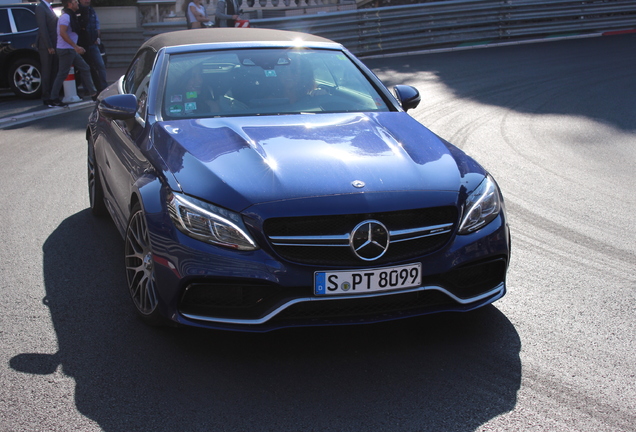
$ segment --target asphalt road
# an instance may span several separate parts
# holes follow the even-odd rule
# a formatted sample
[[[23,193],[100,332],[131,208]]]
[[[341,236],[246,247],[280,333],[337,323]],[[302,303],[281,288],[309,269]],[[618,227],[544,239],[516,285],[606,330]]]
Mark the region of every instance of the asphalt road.
[[[367,62],[387,84],[407,83],[419,87],[424,100],[412,115],[477,159],[494,174],[503,189],[512,230],[513,258],[508,280],[509,294],[493,305],[473,313],[439,315],[386,324],[343,328],[295,329],[259,335],[149,328],[136,319],[127,296],[122,258],[123,244],[111,221],[94,219],[88,210],[84,131],[88,110],[74,111],[0,131],[1,238],[0,261],[0,431],[437,431],[636,431],[636,199],[632,190],[636,164],[636,35],[616,36],[372,60]]]

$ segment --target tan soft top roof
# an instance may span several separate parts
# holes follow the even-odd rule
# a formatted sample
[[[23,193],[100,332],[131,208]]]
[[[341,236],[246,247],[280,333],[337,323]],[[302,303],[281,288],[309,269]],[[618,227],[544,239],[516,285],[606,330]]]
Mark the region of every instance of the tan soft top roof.
[[[157,51],[162,48],[168,46],[175,46],[206,43],[230,43],[237,42],[241,43],[250,42],[289,42],[299,40],[307,42],[334,43],[333,41],[325,38],[305,33],[270,29],[246,28],[208,28],[206,29],[184,30],[165,33],[154,36],[143,44],[141,48],[152,47]]]

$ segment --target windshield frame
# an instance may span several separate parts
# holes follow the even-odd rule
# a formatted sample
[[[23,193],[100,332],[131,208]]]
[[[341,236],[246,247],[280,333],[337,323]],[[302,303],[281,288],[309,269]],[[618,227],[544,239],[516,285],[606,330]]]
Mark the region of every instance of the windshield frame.
[[[250,44],[240,43],[229,46],[225,44],[206,44],[194,47],[170,47],[160,50],[155,67],[164,72],[158,78],[154,112],[158,121],[169,120],[234,117],[248,116],[312,114],[403,111],[394,96],[372,72],[358,59],[341,46],[337,44],[312,44],[311,46],[282,44]],[[309,110],[296,107],[280,110],[271,110],[265,109],[259,112],[254,109],[232,112],[226,111],[213,114],[193,115],[195,114],[171,115],[169,111],[170,98],[176,99],[168,85],[169,79],[168,74],[173,60],[182,56],[199,56],[206,53],[222,55],[231,55],[235,54],[240,58],[241,53],[267,52],[264,50],[279,50],[296,55],[321,55],[338,56],[339,59],[348,61],[345,67],[358,71],[358,77],[364,85],[368,86],[368,91],[377,109],[370,104],[366,108],[362,107],[323,110],[309,109]],[[276,75],[275,69],[280,65],[269,66],[267,72]],[[243,70],[248,70],[249,66],[243,58],[240,65]],[[369,96],[357,95],[362,98]],[[351,97],[357,96],[351,92]],[[332,83],[336,83],[335,78]]]

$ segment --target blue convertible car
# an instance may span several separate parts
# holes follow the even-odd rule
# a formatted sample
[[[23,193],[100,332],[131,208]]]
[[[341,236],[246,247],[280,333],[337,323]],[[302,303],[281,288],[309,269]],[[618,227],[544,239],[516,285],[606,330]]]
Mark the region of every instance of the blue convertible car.
[[[400,84],[391,93],[378,78],[340,44],[308,34],[260,29],[206,29],[160,34],[143,44],[124,76],[101,94],[87,128],[90,205],[94,215],[110,215],[124,238],[124,256],[129,292],[138,314],[151,325],[168,323],[229,330],[265,331],[284,327],[378,322],[444,311],[467,311],[489,304],[503,296],[511,243],[502,197],[496,182],[479,164],[405,113],[420,102],[416,88]]]

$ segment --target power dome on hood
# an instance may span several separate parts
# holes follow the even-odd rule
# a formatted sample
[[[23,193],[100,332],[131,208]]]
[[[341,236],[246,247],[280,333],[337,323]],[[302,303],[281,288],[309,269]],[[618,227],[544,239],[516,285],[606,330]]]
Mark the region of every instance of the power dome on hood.
[[[397,191],[458,191],[465,168],[481,168],[456,149],[450,148],[434,134],[404,113],[364,113],[223,118],[163,123],[154,133],[155,146],[166,166],[185,193],[235,209],[258,203],[329,195]],[[366,187],[358,191],[351,184],[355,181],[362,181]],[[457,162],[456,157],[470,160]]]

